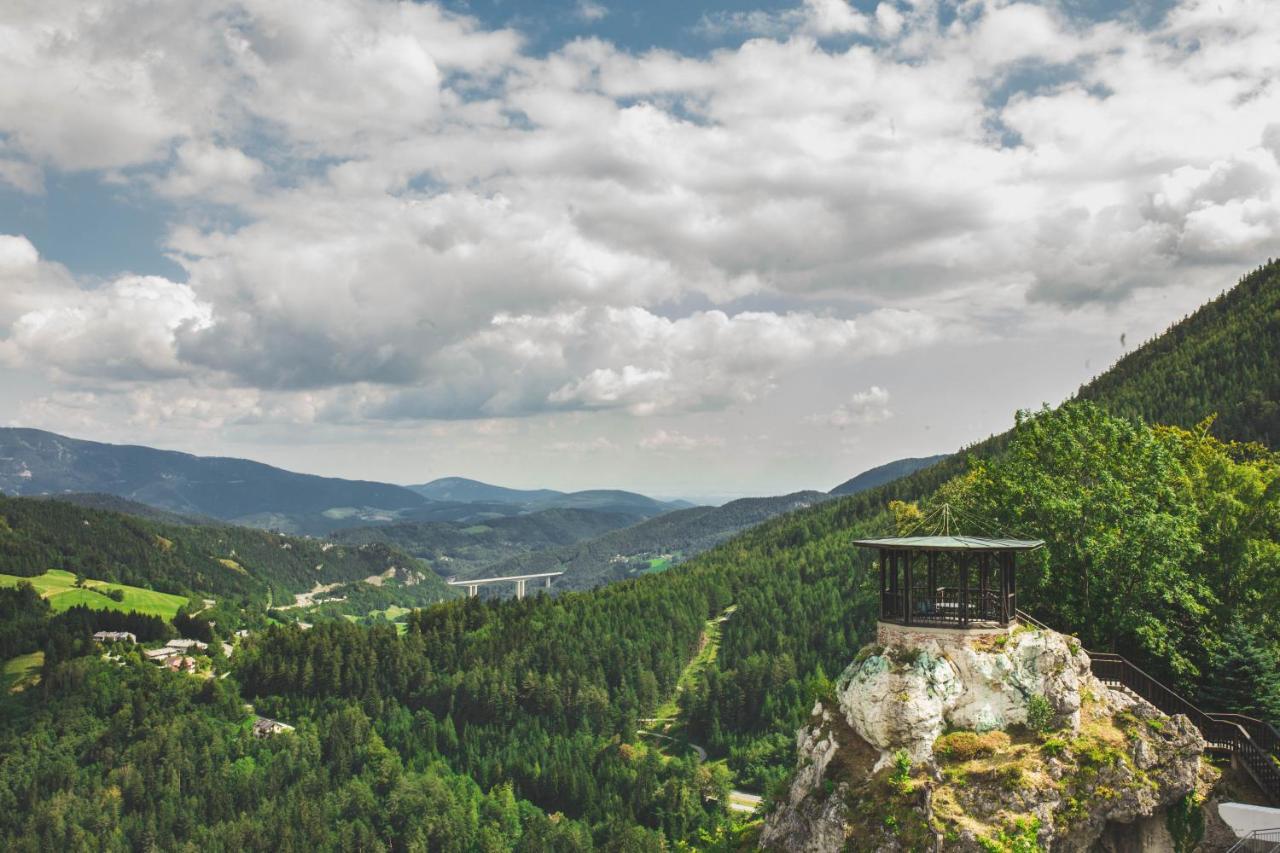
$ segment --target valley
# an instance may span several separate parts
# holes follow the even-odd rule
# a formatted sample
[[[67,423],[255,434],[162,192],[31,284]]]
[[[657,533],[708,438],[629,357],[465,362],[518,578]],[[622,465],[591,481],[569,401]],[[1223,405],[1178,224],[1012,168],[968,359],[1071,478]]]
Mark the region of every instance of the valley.
[[[943,504],[1007,530],[1033,529],[1047,544],[1020,582],[1019,599],[1037,618],[1072,629],[1087,647],[1115,650],[1196,700],[1272,721],[1280,717],[1279,639],[1268,613],[1280,592],[1280,460],[1273,446],[1233,441],[1267,436],[1267,406],[1222,422],[1205,419],[1242,392],[1231,370],[1204,374],[1178,423],[1152,424],[1134,416],[1129,400],[1173,376],[1162,337],[1129,357],[1121,380],[1105,375],[1059,408],[1017,414],[1012,430],[853,495],[814,492],[671,510],[649,518],[580,507],[554,507],[451,522],[396,522],[330,532],[330,538],[298,537],[80,499],[0,498],[0,642],[8,687],[0,707],[0,797],[35,796],[34,818],[0,822],[0,839],[30,837],[57,848],[68,838],[45,819],[57,806],[33,787],[36,776],[68,761],[82,793],[110,774],[134,800],[118,831],[141,834],[148,813],[164,838],[251,838],[264,826],[284,825],[324,847],[410,833],[431,848],[490,839],[501,849],[586,849],[626,837],[642,850],[681,842],[716,851],[753,845],[794,774],[796,733],[875,629],[878,595],[872,562],[850,539],[902,532]],[[151,646],[176,636],[236,639],[233,656],[200,663],[205,679],[163,669],[128,651],[107,661],[88,637],[91,630],[131,630]],[[1276,319],[1280,266],[1254,272],[1243,287],[1169,333],[1192,348],[1213,347],[1261,304]],[[567,570],[551,596],[459,598],[440,576],[555,565]],[[159,784],[173,766],[155,758],[169,737],[209,747],[180,755],[198,829],[153,810],[182,796]],[[246,737],[244,704],[293,728]],[[1248,350],[1280,368],[1280,349],[1266,339]],[[84,814],[115,821],[87,794],[75,793]],[[51,746],[44,735],[66,718],[78,721]],[[104,743],[114,745],[108,768],[88,760]],[[287,759],[295,770],[284,782],[271,769]]]

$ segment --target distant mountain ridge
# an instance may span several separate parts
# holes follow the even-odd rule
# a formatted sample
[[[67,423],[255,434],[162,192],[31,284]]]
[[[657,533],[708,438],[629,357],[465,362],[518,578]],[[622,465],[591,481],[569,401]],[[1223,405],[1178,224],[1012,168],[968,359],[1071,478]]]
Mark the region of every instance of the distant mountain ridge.
[[[484,568],[482,572],[500,575],[562,570],[566,574],[555,583],[558,590],[586,589],[652,570],[655,561],[663,567],[711,548],[745,529],[782,514],[834,499],[830,494],[814,491],[804,491],[777,497],[743,498],[718,507],[695,507],[674,511],[628,527],[562,547],[533,551]]]
[[[578,509],[628,515],[633,522],[692,505],[685,502],[666,502],[618,489],[566,493],[553,490],[513,490],[462,478],[448,478],[413,487],[296,473],[250,460],[226,457],[208,457],[135,445],[119,445],[73,438],[42,430],[23,428],[0,428],[0,493],[20,497],[61,496],[78,503],[160,520],[154,510],[291,533],[322,536],[343,528],[402,522],[474,522],[554,508]],[[132,504],[110,505],[107,496]]]
[[[663,512],[695,506],[687,501],[662,501],[637,493],[621,490],[588,490],[569,492],[547,489],[525,490],[506,488],[463,477],[447,477],[406,487],[431,500],[470,503],[497,503],[514,504],[530,510],[558,508],[595,510],[609,512],[639,512],[647,517]]]
[[[915,458],[904,458],[872,468],[863,472],[832,489],[829,493],[834,496],[850,495],[879,486],[934,464],[945,458],[950,454],[939,454],[934,456]]]
[[[635,524],[642,519],[630,513],[612,513],[595,510],[553,508],[524,514],[502,517],[476,522],[415,521],[339,530],[329,536],[332,541],[352,545],[381,542],[397,547],[425,562],[441,576],[468,574],[476,569],[531,551],[569,545]]]
[[[431,500],[460,502],[531,503],[563,496],[564,492],[548,489],[522,490],[502,487],[463,477],[446,477],[436,479],[427,483],[406,486],[411,490]]]
[[[75,439],[40,430],[20,428],[0,428],[0,491],[19,496],[54,495],[65,492],[110,494],[181,514],[198,514],[233,521],[262,513],[322,513],[335,507],[375,507],[387,511],[425,506],[427,498],[400,486],[295,473],[244,459],[209,457],[132,445],[118,445]]]

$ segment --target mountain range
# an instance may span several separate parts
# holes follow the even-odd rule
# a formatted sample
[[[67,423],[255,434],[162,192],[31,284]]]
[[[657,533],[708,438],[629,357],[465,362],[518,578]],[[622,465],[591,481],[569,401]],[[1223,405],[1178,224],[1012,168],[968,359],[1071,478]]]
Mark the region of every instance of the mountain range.
[[[347,527],[408,521],[435,522],[472,522],[552,508],[592,510],[623,515],[637,521],[692,505],[685,501],[667,502],[620,490],[597,490],[567,493],[550,490],[519,491],[459,478],[449,478],[413,487],[296,473],[246,459],[198,456],[181,452],[76,439],[41,430],[22,428],[0,428],[0,493],[16,496],[48,496],[80,494],[108,495],[184,516],[202,516],[242,525],[298,534],[321,535]]]

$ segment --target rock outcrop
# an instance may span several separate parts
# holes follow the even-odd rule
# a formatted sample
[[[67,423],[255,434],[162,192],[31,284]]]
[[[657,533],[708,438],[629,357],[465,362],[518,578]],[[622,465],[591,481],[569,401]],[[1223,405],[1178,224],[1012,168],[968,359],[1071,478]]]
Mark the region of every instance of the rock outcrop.
[[[1196,807],[1204,741],[1186,717],[1169,717],[1132,695],[1108,688],[1091,675],[1088,658],[1073,638],[1022,626],[996,632],[920,631],[881,626],[880,644],[864,648],[836,682],[833,695],[816,704],[810,722],[797,735],[799,762],[787,798],[767,820],[760,842],[765,848],[801,851],[993,850],[1126,851],[1190,849],[1176,816]]]

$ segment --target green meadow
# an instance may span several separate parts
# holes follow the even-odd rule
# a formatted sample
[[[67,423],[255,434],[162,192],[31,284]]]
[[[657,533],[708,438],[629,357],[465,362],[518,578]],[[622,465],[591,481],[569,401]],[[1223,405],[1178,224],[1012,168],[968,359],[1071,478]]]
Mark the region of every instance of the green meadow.
[[[5,662],[0,670],[0,692],[18,692],[36,683],[44,660],[44,654],[41,650],[33,653],[18,656]]]
[[[54,612],[61,612],[78,605],[100,610],[109,609],[125,612],[133,611],[170,620],[187,601],[186,597],[153,591],[131,586],[87,579],[85,588],[77,588],[75,574],[61,570],[49,570],[43,575],[28,577],[0,574],[0,586],[15,586],[22,582],[30,582],[41,596],[48,600]],[[115,601],[102,593],[113,589],[123,591],[123,601]]]

